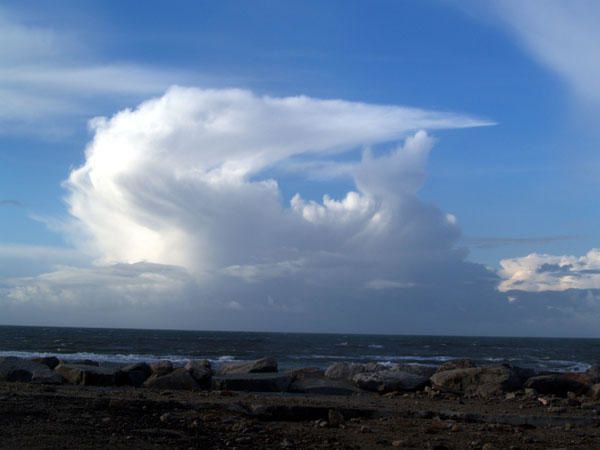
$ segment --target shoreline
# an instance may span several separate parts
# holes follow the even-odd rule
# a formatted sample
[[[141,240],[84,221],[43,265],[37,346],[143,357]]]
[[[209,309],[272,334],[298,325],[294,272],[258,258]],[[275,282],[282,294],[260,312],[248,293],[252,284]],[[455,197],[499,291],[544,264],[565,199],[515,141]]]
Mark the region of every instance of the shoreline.
[[[497,449],[600,448],[600,367],[596,366],[584,373],[542,373],[507,365],[476,366],[471,360],[452,360],[435,369],[401,364],[392,368],[375,363],[359,364],[335,363],[327,369],[307,368],[292,371],[280,370],[275,359],[268,358],[247,362],[230,362],[217,368],[202,360],[192,361],[182,367],[163,361],[150,364],[140,363],[110,368],[93,361],[80,361],[75,364],[51,358],[30,360],[0,357],[0,448],[229,448],[301,449],[306,448],[372,449],[396,448],[437,449]]]

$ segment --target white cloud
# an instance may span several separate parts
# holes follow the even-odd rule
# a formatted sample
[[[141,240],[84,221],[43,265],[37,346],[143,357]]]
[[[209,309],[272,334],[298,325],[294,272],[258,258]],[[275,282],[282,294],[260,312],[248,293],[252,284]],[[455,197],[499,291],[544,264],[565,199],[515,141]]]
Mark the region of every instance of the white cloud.
[[[580,257],[572,256],[558,256],[536,253],[523,257],[502,260],[499,274],[504,279],[499,286],[499,291],[526,291],[530,292],[563,291],[571,289],[600,289],[600,249],[593,249],[585,255]]]
[[[41,306],[47,309],[53,305],[64,307],[82,307],[89,310],[97,309],[102,310],[113,309],[123,305],[145,306],[153,304],[169,302],[183,299],[185,290],[194,285],[193,281],[185,271],[179,268],[147,263],[137,263],[135,264],[118,264],[101,267],[88,268],[66,267],[34,277],[7,281],[12,285],[6,292],[6,300],[10,303]]]
[[[160,69],[136,64],[108,63],[94,58],[94,50],[86,45],[84,36],[68,32],[48,29],[40,26],[27,24],[23,18],[12,15],[5,9],[0,8],[0,34],[2,38],[0,45],[0,133],[19,133],[51,135],[61,128],[68,128],[63,119],[92,115],[91,104],[105,103],[109,98],[112,102],[137,99],[162,92],[174,82],[184,82],[192,79],[191,75],[182,71]]]
[[[358,302],[368,293],[380,295],[448,281],[452,273],[472,269],[463,265],[464,251],[455,247],[460,232],[455,222],[434,206],[422,202],[417,195],[425,180],[425,165],[434,140],[422,129],[457,128],[484,125],[488,122],[459,115],[411,108],[299,97],[282,98],[262,97],[245,90],[209,90],[173,87],[163,96],[142,103],[139,107],[92,121],[94,136],[87,147],[85,165],[73,170],[65,184],[70,217],[62,230],[82,255],[90,255],[87,266],[69,264],[33,277],[16,277],[4,283],[5,297],[11,306],[52,303],[84,308],[88,302],[149,303],[179,299],[178,304],[195,304],[203,318],[211,308],[257,315],[256,322],[276,314],[305,316],[307,323],[315,323],[319,308],[336,308],[337,301]],[[324,194],[322,203],[303,199],[301,192],[286,202],[277,180],[264,176],[266,170],[295,158],[344,165],[355,187],[339,199]],[[404,144],[376,154],[366,150],[360,160],[338,164],[334,155],[353,152],[360,147],[405,140]],[[192,315],[179,311],[188,321]]]
[[[495,11],[512,32],[516,34],[526,49],[532,53],[539,61],[559,74],[585,99],[600,101],[600,60],[597,56],[600,31],[598,24],[600,20],[600,3],[594,0],[530,0],[526,1],[510,0],[495,1]]]
[[[81,231],[81,241],[104,262],[130,262],[145,261],[183,266],[199,277],[229,267],[278,263],[303,257],[305,252],[326,251],[335,253],[352,244],[363,246],[370,239],[381,240],[415,218],[409,215],[398,222],[393,215],[404,208],[417,210],[421,207],[414,196],[421,186],[426,158],[433,141],[423,132],[419,132],[402,147],[381,158],[367,156],[353,169],[358,190],[337,201],[325,195],[323,203],[307,202],[298,195],[292,199],[291,208],[283,206],[277,180],[261,178],[260,172],[295,155],[322,156],[351,150],[362,145],[399,139],[414,129],[476,126],[486,122],[456,115],[406,108],[297,97],[283,98],[259,97],[244,90],[207,90],[174,87],[160,98],[145,102],[136,109],[122,111],[110,119],[95,119],[94,124],[95,136],[86,151],[86,164],[72,173],[65,185],[70,192],[67,201]],[[444,219],[438,226],[452,230]]]

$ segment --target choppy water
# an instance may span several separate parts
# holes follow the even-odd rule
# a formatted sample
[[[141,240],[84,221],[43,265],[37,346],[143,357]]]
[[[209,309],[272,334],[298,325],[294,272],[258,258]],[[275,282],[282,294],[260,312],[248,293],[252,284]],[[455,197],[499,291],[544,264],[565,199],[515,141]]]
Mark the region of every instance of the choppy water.
[[[256,359],[265,356],[275,356],[282,368],[317,366],[323,368],[336,361],[350,361],[357,362],[376,361],[384,363],[399,362],[436,365],[453,358],[470,358],[481,364],[506,361],[518,366],[549,370],[572,371],[583,371],[593,364],[600,364],[600,339],[516,338],[365,335],[183,331],[31,327],[0,326],[0,356],[33,357],[43,355],[56,355],[64,359],[81,359],[86,358],[113,363],[169,359],[175,362],[183,362],[189,359],[206,358],[215,362]]]

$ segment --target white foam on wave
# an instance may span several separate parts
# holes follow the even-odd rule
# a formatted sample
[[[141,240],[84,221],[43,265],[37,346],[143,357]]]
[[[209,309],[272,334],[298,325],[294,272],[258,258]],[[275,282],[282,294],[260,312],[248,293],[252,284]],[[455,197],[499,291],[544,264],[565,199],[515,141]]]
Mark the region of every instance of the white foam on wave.
[[[71,361],[88,359],[96,361],[100,363],[121,364],[127,364],[141,362],[146,362],[150,363],[164,360],[168,360],[176,364],[184,364],[190,360],[207,359],[212,363],[218,364],[236,360],[235,356],[226,355],[218,357],[217,359],[187,356],[183,355],[165,355],[141,354],[103,354],[87,352],[62,353],[48,352],[1,351],[0,351],[0,357],[9,357],[9,356],[27,359],[46,357],[56,357],[64,361]]]

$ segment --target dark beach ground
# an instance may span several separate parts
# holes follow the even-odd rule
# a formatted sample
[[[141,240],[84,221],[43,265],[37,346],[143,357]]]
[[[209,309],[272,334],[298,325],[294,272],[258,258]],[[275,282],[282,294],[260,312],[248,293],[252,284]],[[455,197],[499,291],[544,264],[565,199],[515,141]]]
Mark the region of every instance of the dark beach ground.
[[[347,449],[410,448],[493,449],[548,449],[552,448],[591,449],[600,448],[600,433],[594,414],[577,406],[565,405],[560,414],[552,413],[537,401],[460,399],[456,397],[430,399],[426,394],[406,394],[394,396],[363,394],[348,397],[269,394],[137,390],[133,388],[111,388],[72,386],[45,386],[17,383],[1,383],[0,388],[0,446],[7,449],[144,448],[261,449],[302,448]],[[330,410],[338,412],[347,417],[342,424],[325,424]],[[251,405],[262,405],[265,415],[250,415],[245,411]],[[509,423],[529,418],[540,423],[536,425],[514,425]],[[288,418],[283,414],[268,416],[269,408],[289,411]]]

